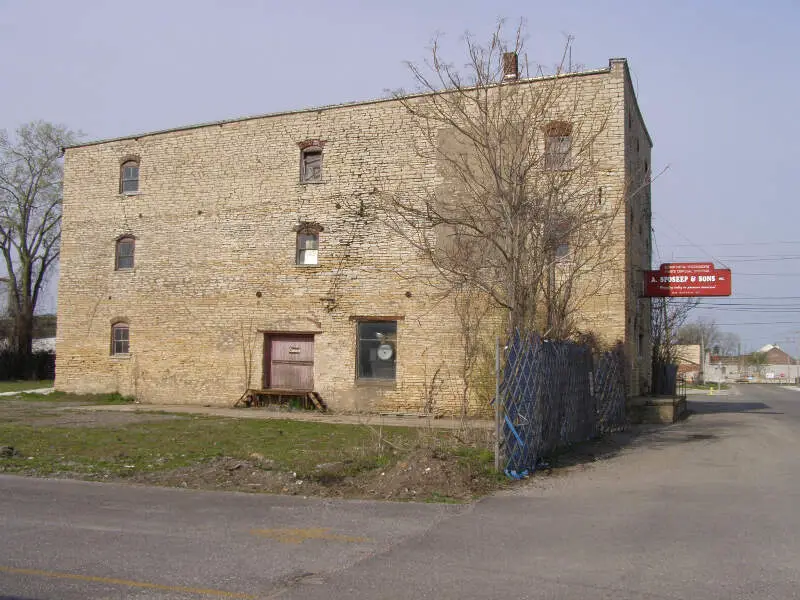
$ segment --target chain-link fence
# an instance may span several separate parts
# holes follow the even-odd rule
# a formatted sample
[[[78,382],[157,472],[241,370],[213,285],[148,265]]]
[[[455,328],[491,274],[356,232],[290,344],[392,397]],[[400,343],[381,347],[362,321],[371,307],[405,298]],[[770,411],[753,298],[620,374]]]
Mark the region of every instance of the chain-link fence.
[[[504,368],[500,374],[499,405],[502,432],[500,450],[505,460],[505,472],[511,477],[520,478],[534,471],[543,458],[560,448],[623,428],[626,422],[625,407],[626,399],[623,357],[617,352],[607,352],[595,358],[589,347],[572,342],[543,340],[534,333],[517,332],[506,347]]]

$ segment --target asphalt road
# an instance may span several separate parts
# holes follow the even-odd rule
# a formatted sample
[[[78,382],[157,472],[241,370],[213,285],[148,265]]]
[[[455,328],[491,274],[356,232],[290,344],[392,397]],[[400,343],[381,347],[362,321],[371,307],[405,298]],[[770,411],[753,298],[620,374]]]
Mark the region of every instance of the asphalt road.
[[[690,406],[698,412],[686,422],[634,437],[621,454],[575,469],[564,477],[538,478],[523,488],[466,506],[333,501],[0,477],[0,600],[148,598],[425,599],[626,599],[800,598],[800,392],[771,386],[742,385],[727,396],[692,396]]]

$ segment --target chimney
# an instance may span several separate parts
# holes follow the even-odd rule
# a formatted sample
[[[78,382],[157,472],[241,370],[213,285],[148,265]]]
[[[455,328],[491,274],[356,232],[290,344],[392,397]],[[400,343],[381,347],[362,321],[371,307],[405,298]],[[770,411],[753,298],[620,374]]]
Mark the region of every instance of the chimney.
[[[507,52],[502,55],[503,65],[503,76],[504,80],[515,80],[519,78],[518,63],[518,56],[516,52]]]

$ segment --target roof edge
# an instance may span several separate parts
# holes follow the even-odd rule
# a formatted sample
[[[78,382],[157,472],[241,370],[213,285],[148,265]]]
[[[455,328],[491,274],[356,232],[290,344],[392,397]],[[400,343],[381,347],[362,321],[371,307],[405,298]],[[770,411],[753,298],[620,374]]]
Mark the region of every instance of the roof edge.
[[[389,97],[340,103],[307,108],[275,112],[200,123],[110,138],[106,138],[64,146],[62,150],[85,147],[128,140],[137,140],[141,138],[215,126],[222,126],[228,124],[314,112],[397,101],[397,97]],[[539,81],[604,74],[609,73],[612,67],[612,61],[623,60],[627,68],[627,61],[623,59],[609,59],[609,66],[605,68],[569,73],[520,79],[514,81],[515,84],[524,83],[531,83]],[[430,95],[436,92],[422,92],[403,95],[402,98],[415,98]],[[504,85],[504,83],[498,83],[497,85]]]
[[[609,61],[609,68],[612,68],[613,63],[617,62],[623,64],[624,69],[627,82],[630,84],[631,93],[635,110],[649,143],[651,148],[654,147],[654,144],[641,111],[633,82],[627,60],[626,58],[611,58]]]

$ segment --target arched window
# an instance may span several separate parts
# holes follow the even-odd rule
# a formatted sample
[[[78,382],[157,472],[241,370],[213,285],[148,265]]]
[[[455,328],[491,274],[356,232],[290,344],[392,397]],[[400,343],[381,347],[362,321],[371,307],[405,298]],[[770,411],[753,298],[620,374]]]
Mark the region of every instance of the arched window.
[[[115,251],[115,270],[127,270],[135,268],[134,267],[135,238],[132,236],[124,236],[117,239]]]
[[[129,325],[125,322],[117,322],[112,325],[111,334],[111,355],[125,355],[129,354]]]
[[[125,194],[134,194],[139,192],[139,162],[136,160],[128,160],[121,164],[120,181],[120,193]]]

